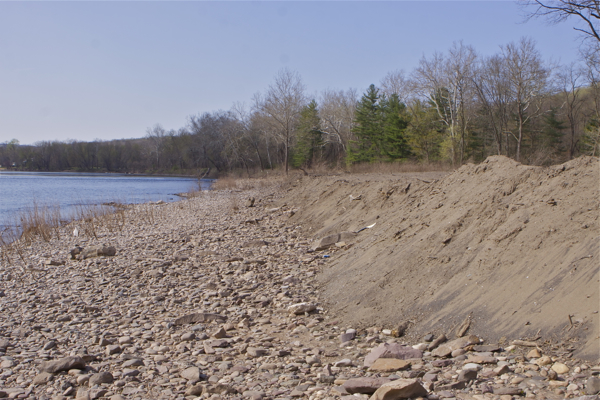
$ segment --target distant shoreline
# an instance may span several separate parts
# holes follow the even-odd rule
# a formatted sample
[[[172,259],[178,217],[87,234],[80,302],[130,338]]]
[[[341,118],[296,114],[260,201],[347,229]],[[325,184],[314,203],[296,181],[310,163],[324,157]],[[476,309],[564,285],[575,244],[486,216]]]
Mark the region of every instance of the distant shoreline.
[[[0,168],[1,173],[2,172],[20,173],[27,174],[49,174],[47,175],[55,174],[92,175],[117,175],[124,176],[147,177],[158,177],[181,178],[191,178],[196,179],[199,177],[196,175],[164,174],[149,174],[139,173],[117,172],[96,172],[74,171],[40,171],[18,170],[10,170],[6,168]],[[209,180],[212,178],[201,178]]]

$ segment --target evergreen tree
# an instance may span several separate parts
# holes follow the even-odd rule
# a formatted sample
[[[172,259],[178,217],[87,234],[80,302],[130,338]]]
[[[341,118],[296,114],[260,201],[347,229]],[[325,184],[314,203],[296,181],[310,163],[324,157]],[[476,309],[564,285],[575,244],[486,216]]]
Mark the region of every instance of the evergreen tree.
[[[363,162],[373,162],[380,153],[380,146],[382,138],[382,127],[381,112],[379,102],[380,98],[378,90],[372,83],[366,92],[358,103],[355,112],[355,125],[353,132],[357,137],[357,141],[352,141],[348,152],[347,159],[348,163]]]
[[[429,102],[424,102],[416,99],[411,105],[411,117],[409,126],[407,130],[407,138],[413,152],[421,159],[427,162],[441,159],[442,143],[444,139],[445,131],[443,124],[441,123],[435,107]]]
[[[320,119],[318,113],[318,107],[316,101],[312,100],[309,104],[303,107],[300,114],[297,131],[297,143],[292,158],[292,165],[295,167],[310,167],[313,161],[318,157],[319,151],[323,144],[322,133],[320,129]]]
[[[409,157],[412,153],[406,138],[406,131],[410,121],[410,116],[407,111],[405,104],[401,102],[397,94],[394,94],[388,98],[384,96],[380,101],[381,116],[383,129],[382,134],[382,150],[389,160],[397,160]]]
[[[556,108],[552,108],[543,118],[544,128],[543,126],[542,136],[543,146],[553,150],[553,154],[557,154],[564,151],[564,149],[561,145],[566,127],[565,123],[558,118]]]

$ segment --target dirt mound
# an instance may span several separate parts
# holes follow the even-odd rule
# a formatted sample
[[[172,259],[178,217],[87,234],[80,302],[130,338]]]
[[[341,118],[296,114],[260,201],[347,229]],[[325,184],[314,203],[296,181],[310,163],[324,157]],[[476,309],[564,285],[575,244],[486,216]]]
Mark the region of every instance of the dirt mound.
[[[599,198],[599,158],[582,157],[564,164],[547,168],[525,166],[501,156],[493,156],[478,165],[466,165],[447,175],[430,173],[380,176],[376,175],[307,177],[289,191],[284,201],[300,208],[292,218],[316,238],[343,231],[355,231],[372,224],[376,225],[359,233],[353,243],[341,248],[333,247],[324,251],[333,258],[320,275],[322,298],[343,323],[357,327],[377,325],[392,329],[401,322],[410,321],[409,334],[418,335],[430,332],[451,334],[471,314],[470,332],[492,340],[539,337],[568,342],[578,357],[595,359],[599,357]]]

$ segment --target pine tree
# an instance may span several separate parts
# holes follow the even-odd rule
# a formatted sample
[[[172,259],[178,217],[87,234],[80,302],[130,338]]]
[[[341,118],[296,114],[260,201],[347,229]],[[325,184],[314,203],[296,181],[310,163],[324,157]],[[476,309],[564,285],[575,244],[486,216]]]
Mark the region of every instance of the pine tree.
[[[308,105],[304,106],[300,113],[299,121],[297,131],[297,143],[292,158],[292,163],[294,167],[310,167],[312,163],[318,156],[320,149],[323,144],[322,133],[320,129],[320,119],[318,113],[318,107],[316,101],[312,100]]]
[[[557,154],[563,152],[565,149],[561,145],[566,127],[565,123],[558,118],[556,108],[552,108],[548,114],[543,117],[544,127],[542,133],[543,146],[553,150],[553,154]]]
[[[393,161],[409,157],[412,153],[406,138],[406,131],[410,121],[410,116],[407,111],[405,105],[400,100],[397,94],[394,94],[388,98],[384,96],[380,101],[381,116],[383,129],[382,134],[382,148],[383,152],[388,159]]]
[[[355,127],[352,132],[357,136],[357,141],[352,141],[347,156],[348,163],[365,162],[373,162],[380,153],[380,148],[382,137],[382,127],[381,112],[379,104],[380,97],[378,90],[372,83],[366,92],[358,103],[355,112]]]

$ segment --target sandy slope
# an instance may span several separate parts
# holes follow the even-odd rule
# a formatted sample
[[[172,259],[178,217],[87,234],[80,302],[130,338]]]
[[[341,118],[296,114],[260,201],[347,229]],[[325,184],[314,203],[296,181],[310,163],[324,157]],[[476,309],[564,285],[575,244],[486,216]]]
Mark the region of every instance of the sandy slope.
[[[353,231],[376,222],[373,228],[360,233],[352,245],[326,250],[333,260],[320,276],[322,294],[329,307],[350,325],[366,326],[377,324],[387,328],[407,320],[412,322],[408,334],[421,334],[429,332],[450,334],[468,315],[472,314],[471,332],[495,340],[540,336],[574,349],[576,357],[599,359],[599,238],[599,159],[582,157],[564,164],[547,168],[525,166],[501,156],[494,156],[479,165],[466,165],[451,174],[362,175],[354,176],[306,177],[288,192],[284,201],[300,209],[293,218],[316,238],[342,231]]]

